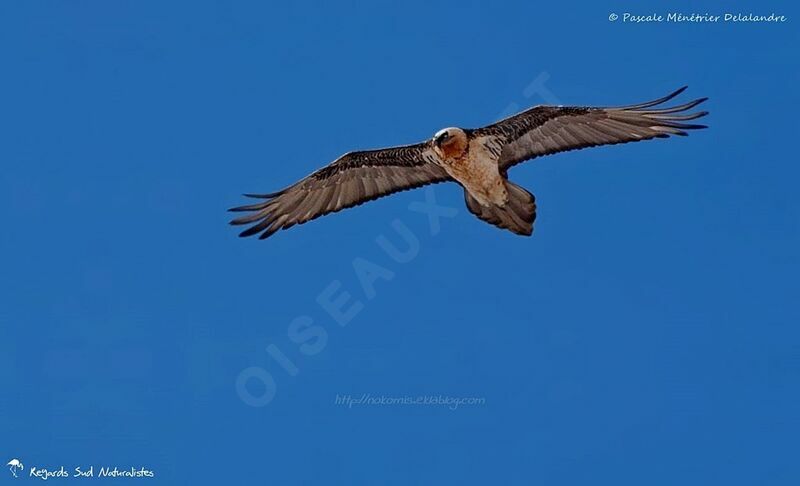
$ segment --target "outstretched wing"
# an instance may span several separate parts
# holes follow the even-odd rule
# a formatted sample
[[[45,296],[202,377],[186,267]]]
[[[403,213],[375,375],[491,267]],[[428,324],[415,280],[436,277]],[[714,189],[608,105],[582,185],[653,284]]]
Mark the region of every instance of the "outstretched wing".
[[[686,130],[706,128],[705,125],[684,123],[705,116],[709,112],[684,113],[708,99],[701,98],[682,105],[665,108],[655,108],[672,99],[684,91],[684,87],[663,98],[635,105],[608,108],[582,107],[537,106],[488,126],[474,131],[476,135],[494,136],[505,142],[499,160],[501,170],[506,170],[510,167],[526,160],[559,152],[601,145],[625,143],[656,138],[664,138],[670,135],[687,135]]]
[[[442,182],[450,179],[446,172],[435,163],[437,159],[429,142],[412,145],[347,153],[326,167],[320,169],[296,183],[276,193],[246,196],[265,199],[259,203],[230,209],[235,212],[250,212],[230,222],[234,225],[254,224],[241,233],[243,237],[261,233],[260,239],[267,238],[278,230],[301,224],[327,214],[358,205],[371,200],[397,192],[433,183]]]

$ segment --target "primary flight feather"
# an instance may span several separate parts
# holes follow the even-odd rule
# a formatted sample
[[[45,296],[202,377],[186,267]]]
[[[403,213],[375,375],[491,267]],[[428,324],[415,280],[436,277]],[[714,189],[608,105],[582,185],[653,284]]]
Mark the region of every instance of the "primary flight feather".
[[[583,107],[537,106],[482,128],[475,129],[447,128],[439,131],[431,139],[417,144],[348,153],[303,179],[275,193],[246,196],[261,199],[258,203],[234,208],[230,211],[249,213],[230,222],[234,225],[252,225],[239,236],[259,235],[262,240],[280,230],[393,193],[439,182],[456,182],[464,188],[467,208],[480,219],[520,235],[531,235],[536,214],[535,198],[530,192],[508,180],[507,171],[511,166],[537,157],[580,148],[623,143],[687,134],[687,130],[700,129],[706,126],[686,122],[708,115],[707,111],[687,112],[707,99],[703,98],[673,107],[658,107],[685,91],[684,87],[660,99],[623,107]]]

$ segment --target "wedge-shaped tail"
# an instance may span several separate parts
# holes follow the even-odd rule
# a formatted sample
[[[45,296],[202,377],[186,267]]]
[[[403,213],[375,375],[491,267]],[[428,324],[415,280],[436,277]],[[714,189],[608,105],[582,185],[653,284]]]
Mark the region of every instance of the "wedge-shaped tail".
[[[525,189],[509,181],[505,181],[509,196],[508,203],[504,206],[493,205],[483,206],[465,190],[465,198],[468,209],[479,218],[498,227],[509,230],[518,235],[530,236],[533,231],[533,224],[536,217],[536,210],[535,197]]]

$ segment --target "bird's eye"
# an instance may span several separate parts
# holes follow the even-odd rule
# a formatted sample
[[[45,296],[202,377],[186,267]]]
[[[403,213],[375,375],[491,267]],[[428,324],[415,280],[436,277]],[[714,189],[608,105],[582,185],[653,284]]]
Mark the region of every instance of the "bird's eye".
[[[449,138],[449,133],[446,132],[442,134],[441,137],[442,140],[445,140]]]

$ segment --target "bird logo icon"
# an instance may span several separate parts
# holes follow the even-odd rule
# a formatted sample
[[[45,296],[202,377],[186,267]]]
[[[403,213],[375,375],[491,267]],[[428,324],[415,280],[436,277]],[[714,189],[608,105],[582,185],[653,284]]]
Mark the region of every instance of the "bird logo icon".
[[[17,470],[21,470],[20,471],[24,470],[24,465],[19,461],[20,460],[15,458],[8,462],[7,466],[8,466],[10,470],[14,477],[18,477],[17,474]]]

